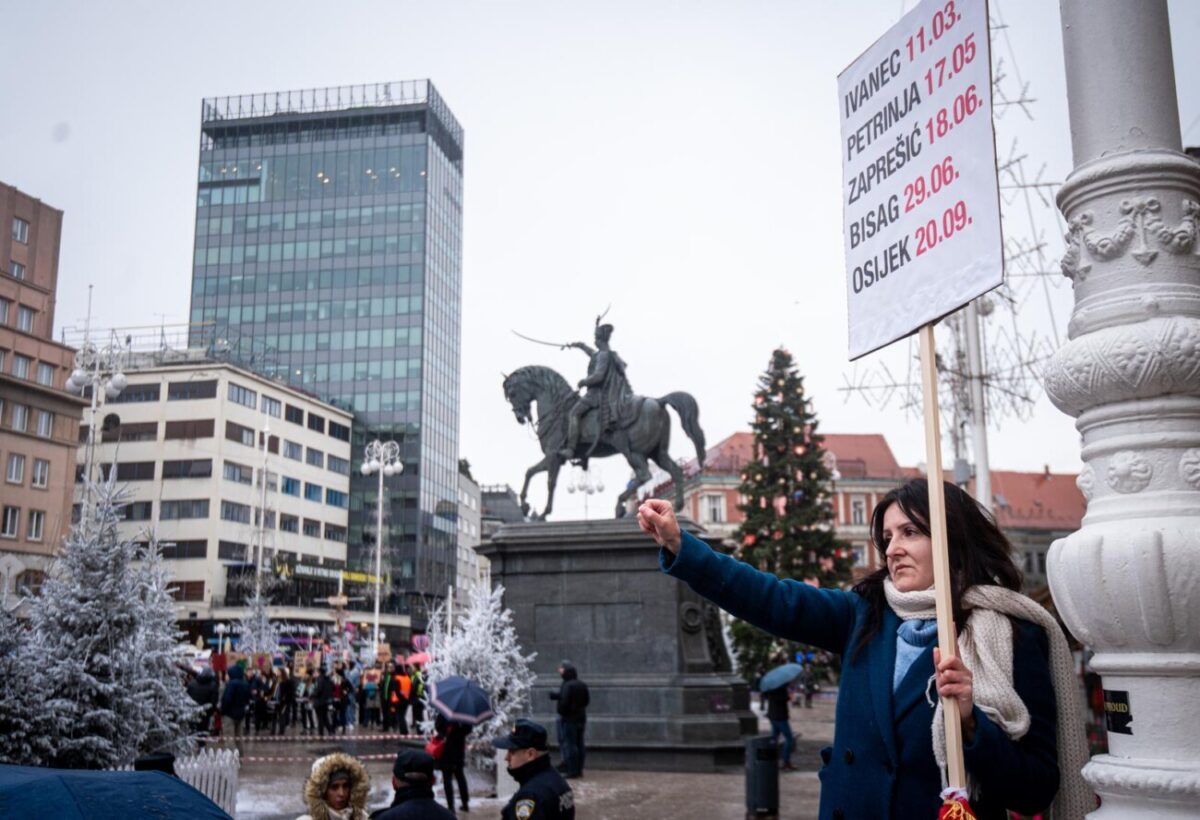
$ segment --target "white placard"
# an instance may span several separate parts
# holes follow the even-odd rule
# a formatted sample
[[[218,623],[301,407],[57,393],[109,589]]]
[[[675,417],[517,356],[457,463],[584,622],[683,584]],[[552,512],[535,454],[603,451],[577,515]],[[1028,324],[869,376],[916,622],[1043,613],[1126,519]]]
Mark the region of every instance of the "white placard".
[[[1003,282],[1003,256],[991,98],[991,73],[986,0],[923,0],[838,77],[839,94],[850,360],[872,352],[955,310]]]

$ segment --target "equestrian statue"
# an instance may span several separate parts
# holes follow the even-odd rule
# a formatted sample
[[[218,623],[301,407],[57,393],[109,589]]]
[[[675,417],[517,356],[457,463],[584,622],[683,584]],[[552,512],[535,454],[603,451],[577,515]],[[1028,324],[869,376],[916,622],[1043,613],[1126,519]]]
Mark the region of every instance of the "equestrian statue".
[[[540,341],[562,349],[577,348],[589,357],[587,375],[577,386],[587,392],[580,396],[559,373],[548,367],[536,365],[524,366],[503,379],[504,392],[519,424],[531,423],[536,431],[544,458],[527,470],[520,498],[523,513],[530,515],[526,498],[531,479],[540,472],[548,472],[548,495],[545,510],[531,518],[542,521],[551,513],[559,469],[570,460],[586,470],[589,459],[622,455],[636,474],[616,501],[616,518],[626,515],[625,503],[651,477],[648,461],[652,460],[670,475],[675,489],[675,510],[683,507],[683,472],[668,452],[671,423],[666,407],[674,408],[685,432],[694,445],[699,463],[703,468],[706,441],[698,420],[699,410],[695,399],[687,392],[673,392],[658,398],[638,396],[631,392],[624,361],[609,345],[614,326],[600,323],[603,316],[597,318],[594,334],[594,348],[581,341],[562,345]],[[536,417],[531,406],[536,404]]]

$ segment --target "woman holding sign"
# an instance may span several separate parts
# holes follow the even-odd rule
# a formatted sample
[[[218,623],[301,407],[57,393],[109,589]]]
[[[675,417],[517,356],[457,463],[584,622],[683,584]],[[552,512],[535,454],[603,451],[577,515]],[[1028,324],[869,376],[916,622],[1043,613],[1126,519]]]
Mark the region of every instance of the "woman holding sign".
[[[928,490],[925,479],[913,480],[887,494],[872,513],[872,536],[887,566],[849,590],[823,589],[770,575],[715,551],[678,527],[670,502],[649,499],[639,510],[639,525],[661,545],[661,567],[728,612],[782,638],[843,654],[834,744],[822,751],[820,818],[935,818],[942,803],[945,753],[940,698],[955,698],[962,718],[963,747],[972,807],[980,820],[1007,817],[1006,809],[1032,815],[1054,804],[1055,818],[1080,818],[1096,804],[1078,771],[1088,758],[1071,655],[1061,629],[1045,609],[1019,593],[1021,574],[1012,561],[1010,543],[974,500],[954,484],[945,484],[947,529],[959,657],[942,659],[937,652]]]

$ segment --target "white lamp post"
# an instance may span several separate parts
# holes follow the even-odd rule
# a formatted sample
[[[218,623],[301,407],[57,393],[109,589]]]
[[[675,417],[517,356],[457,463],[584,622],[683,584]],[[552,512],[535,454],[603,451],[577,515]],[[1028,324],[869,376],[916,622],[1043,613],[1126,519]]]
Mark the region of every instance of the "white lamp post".
[[[96,417],[99,404],[99,395],[102,390],[107,400],[115,399],[129,383],[123,371],[127,360],[131,342],[128,337],[122,342],[114,336],[107,345],[101,347],[92,343],[90,338],[91,286],[89,284],[89,298],[88,317],[85,323],[84,341],[76,353],[74,359],[74,369],[64,385],[67,391],[81,394],[91,387],[88,436],[85,454],[85,476],[90,480],[92,476],[96,438]],[[81,521],[86,521],[89,499],[85,489]]]
[[[375,559],[375,591],[373,637],[376,654],[381,640],[380,624],[381,568],[384,535],[383,514],[384,477],[401,474],[403,466],[399,459],[400,446],[396,441],[381,441],[377,439],[367,444],[361,469],[362,475],[367,476],[378,473],[376,550]]]
[[[227,628],[224,623],[217,623],[215,626],[215,630],[217,634],[218,638],[217,654],[222,654],[224,651],[224,635]]]

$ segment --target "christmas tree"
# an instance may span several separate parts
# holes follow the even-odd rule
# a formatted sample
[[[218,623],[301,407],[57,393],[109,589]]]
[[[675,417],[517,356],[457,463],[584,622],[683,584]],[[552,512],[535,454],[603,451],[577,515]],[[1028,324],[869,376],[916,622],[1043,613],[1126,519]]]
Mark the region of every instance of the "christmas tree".
[[[38,727],[49,750],[38,761],[57,768],[113,768],[131,763],[141,753],[187,747],[191,703],[184,688],[181,670],[173,662],[174,610],[165,604],[167,578],[152,554],[149,568],[136,568],[137,546],[118,534],[118,511],[124,500],[111,477],[100,485],[85,479],[83,512],[80,523],[71,531],[39,595],[30,600],[30,641],[22,649],[25,686],[40,699],[42,717]],[[171,700],[177,705],[169,710],[163,705]]]
[[[494,716],[474,728],[471,737],[471,763],[480,769],[491,770],[494,762],[490,740],[507,732],[515,720],[528,713],[532,676],[529,667],[537,654],[523,655],[512,621],[512,612],[503,607],[503,586],[490,590],[481,585],[475,585],[471,590],[467,607],[454,615],[452,623],[448,624],[448,612],[443,603],[435,612],[429,627],[429,652],[432,658],[426,670],[426,682],[435,682],[452,675],[459,675],[480,685],[489,695]],[[428,702],[426,713],[430,718],[422,728],[426,732],[432,731],[432,716],[437,712]]]
[[[818,423],[791,354],[781,347],[773,352],[770,365],[760,379],[754,400],[755,460],[745,465],[739,490],[745,502],[739,507],[746,517],[738,531],[735,556],[761,570],[786,578],[821,586],[844,586],[851,578],[852,555],[848,545],[837,540],[832,528],[833,515],[829,497],[831,474],[826,463]],[[749,681],[773,665],[778,655],[791,660],[799,646],[790,645],[744,622],[735,620],[731,628],[740,670]]]
[[[28,650],[29,635],[10,610],[11,603],[5,593],[0,592],[0,763],[23,765],[40,765],[50,752],[42,727],[43,719],[40,693],[31,685],[32,657]]]

